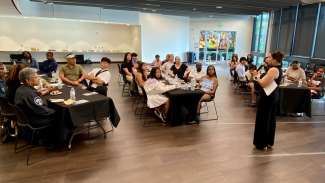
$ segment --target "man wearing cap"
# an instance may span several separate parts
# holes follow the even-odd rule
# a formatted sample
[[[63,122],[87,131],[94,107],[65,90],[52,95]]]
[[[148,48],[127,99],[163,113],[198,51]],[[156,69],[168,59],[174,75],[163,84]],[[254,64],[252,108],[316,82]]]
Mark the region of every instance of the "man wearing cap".
[[[76,60],[75,55],[71,54],[69,54],[66,56],[67,62],[67,64],[61,67],[60,70],[59,75],[61,80],[66,84],[74,86],[80,86],[82,81],[85,79],[85,73],[81,65],[76,64]]]
[[[104,57],[101,59],[100,66],[100,67],[94,69],[86,75],[85,79],[89,80],[89,85],[88,90],[97,92],[101,94],[106,96],[107,94],[107,86],[108,86],[111,79],[111,75],[108,69],[111,62],[110,58]]]

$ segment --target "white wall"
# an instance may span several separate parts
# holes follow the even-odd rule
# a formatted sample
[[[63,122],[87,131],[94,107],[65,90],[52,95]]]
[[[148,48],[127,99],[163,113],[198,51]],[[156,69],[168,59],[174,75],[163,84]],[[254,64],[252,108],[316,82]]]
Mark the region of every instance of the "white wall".
[[[171,53],[183,57],[184,53],[189,50],[189,18],[185,17],[173,16],[159,15],[157,14],[141,13],[140,18],[142,45],[142,57],[143,61],[148,62],[152,62],[156,53],[162,56],[160,57],[164,59],[166,54]]]
[[[209,31],[236,31],[236,53],[240,56],[245,56],[251,51],[251,47],[253,28],[253,16],[248,16],[227,15],[221,16],[212,19],[210,18],[194,18],[190,19],[190,51],[196,51],[194,45],[198,45],[200,33],[200,31],[204,30]]]
[[[32,2],[28,0],[18,0],[22,9],[23,16],[53,17],[71,19],[81,19],[99,21],[105,21],[125,24],[140,25],[141,33],[140,41],[136,44],[141,48],[138,55],[142,56],[142,61],[151,62],[155,54],[160,54],[163,59],[167,53],[173,53],[182,57],[185,51],[195,51],[194,48],[195,43],[199,41],[199,34],[201,30],[237,31],[237,37],[236,52],[240,55],[246,55],[249,51],[250,53],[253,27],[253,20],[251,16],[233,16],[229,15],[225,16],[221,16],[213,19],[199,19],[184,17],[145,13],[129,11],[103,9],[94,7],[71,6],[63,5],[46,5],[43,3]],[[131,34],[135,34],[134,30]]]
[[[84,52],[89,55],[90,58],[97,61],[101,59],[94,53],[89,54],[86,52],[104,52],[97,55],[104,55],[108,56],[112,53],[121,53],[119,58],[116,60],[122,60],[123,58],[122,54],[128,51],[135,52],[140,52],[140,27],[135,25],[115,24],[97,23],[80,21],[48,18],[34,18],[12,17],[0,17],[0,51],[15,51],[30,50],[45,51],[50,50],[74,52]],[[8,60],[8,56],[5,58],[0,58],[5,61]],[[40,55],[43,57],[44,53]]]

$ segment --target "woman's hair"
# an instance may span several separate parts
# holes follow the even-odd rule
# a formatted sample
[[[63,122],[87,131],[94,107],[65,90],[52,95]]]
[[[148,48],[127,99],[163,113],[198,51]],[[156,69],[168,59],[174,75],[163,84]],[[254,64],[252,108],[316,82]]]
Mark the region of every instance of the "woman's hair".
[[[32,60],[32,56],[30,52],[26,51],[23,51],[22,54],[24,57],[26,59],[24,55],[27,54],[29,55],[29,59]]]
[[[132,53],[128,52],[126,53],[125,53],[124,57],[124,61],[122,62],[127,63],[128,63],[128,62],[127,58],[129,54],[132,55],[130,54]],[[130,61],[131,61],[131,60],[130,59]]]
[[[217,78],[215,67],[212,65],[210,65],[207,67],[207,71],[206,72],[208,76],[210,76],[208,72],[210,68],[213,68],[214,71],[214,75],[213,76]]]
[[[7,82],[16,81],[20,80],[19,79],[19,72],[23,69],[27,67],[25,64],[15,64],[17,65],[13,65],[9,71],[8,78],[7,77]]]
[[[138,63],[138,68],[137,69],[139,73],[141,73],[143,81],[146,81],[145,72],[144,74],[145,70],[144,71],[143,66],[146,64],[144,62],[140,61]]]
[[[160,68],[152,68],[148,77],[149,78],[158,79],[156,80],[161,80],[162,79],[162,75],[160,78],[157,78],[156,73],[157,70],[160,70]]]
[[[280,62],[281,67],[282,65],[282,61],[284,57],[284,54],[282,52],[278,51],[273,53],[272,54],[272,58],[275,59],[279,64]]]
[[[235,61],[235,58],[237,63],[238,59],[238,55],[234,54],[233,53],[231,60],[231,61]]]

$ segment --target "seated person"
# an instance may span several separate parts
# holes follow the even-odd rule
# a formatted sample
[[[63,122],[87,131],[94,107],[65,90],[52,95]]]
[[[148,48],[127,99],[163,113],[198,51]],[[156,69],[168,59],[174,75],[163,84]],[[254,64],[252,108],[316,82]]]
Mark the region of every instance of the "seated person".
[[[205,92],[205,93],[201,98],[198,105],[197,110],[197,116],[198,114],[197,122],[199,122],[199,118],[201,107],[201,103],[205,101],[209,101],[213,99],[214,99],[216,90],[217,90],[218,86],[218,81],[215,68],[213,65],[209,65],[207,68],[207,75],[204,77],[203,77],[198,86],[201,90]]]
[[[84,82],[85,77],[85,73],[83,69],[80,65],[76,64],[76,60],[75,55],[71,54],[69,54],[66,56],[67,62],[67,64],[66,64],[60,68],[59,75],[59,76],[63,83],[74,86],[81,86],[81,83]]]
[[[198,82],[206,75],[202,69],[202,63],[198,62],[196,64],[196,70],[194,71],[190,71],[189,77],[192,79],[193,79],[197,82]]]
[[[138,65],[137,71],[135,75],[135,80],[138,86],[142,88],[144,87],[144,84],[147,79],[148,75],[149,75],[147,65],[145,63],[141,62],[139,62]]]
[[[181,63],[181,61],[180,57],[176,56],[175,59],[175,63],[171,68],[172,73],[174,76],[184,80],[187,80],[189,75],[189,71],[188,66],[183,63]]]
[[[172,75],[171,67],[174,65],[174,55],[172,54],[167,54],[166,59],[168,60],[164,61],[164,62],[162,66],[162,72],[165,74]]]
[[[287,84],[298,84],[299,81],[302,81],[302,83],[306,84],[306,77],[305,72],[300,66],[299,62],[297,61],[293,61],[291,64],[291,65],[284,74],[285,80],[283,81]]]
[[[109,84],[111,79],[111,75],[109,71],[109,68],[111,61],[109,58],[105,57],[104,56],[101,60],[100,64],[100,68],[96,68],[94,69],[85,76],[85,77],[89,82],[88,86],[88,90],[97,92],[98,93],[106,96],[107,94],[107,87]]]
[[[24,64],[28,66],[29,67],[34,68],[38,70],[39,70],[39,65],[37,61],[33,58],[30,52],[26,51],[25,51],[21,54],[23,55],[22,64]]]
[[[159,67],[159,69],[162,65],[162,60],[161,62],[160,57],[161,56],[157,55],[156,54],[155,59],[152,64],[153,67]]]
[[[245,57],[241,57],[239,63],[236,67],[235,70],[238,76],[239,81],[243,81],[242,82],[246,81],[246,77],[245,75],[246,71],[245,66],[246,68],[246,59]]]
[[[246,58],[248,65],[252,65],[254,61],[253,59],[253,55],[250,53],[246,55],[248,56]]]
[[[7,88],[6,83],[6,76],[5,78],[6,74],[6,68],[4,64],[2,63],[0,63],[0,97],[5,97],[6,95],[6,86]]]
[[[35,70],[30,68],[25,68],[19,72],[19,77],[20,81],[24,84],[17,89],[15,99],[15,105],[19,107],[26,115],[29,120],[31,127],[39,127],[49,125],[53,125],[55,120],[54,116],[55,112],[54,110],[49,108],[45,100],[43,100],[37,91],[34,87],[38,85],[39,81],[39,78]],[[48,139],[50,139],[50,135],[46,134]]]
[[[248,83],[247,85],[250,90],[251,100],[251,106],[256,106],[256,98],[255,87],[253,73],[258,71],[256,66],[251,64],[248,71],[246,71],[246,76]]]
[[[235,75],[235,70],[238,63],[238,56],[237,54],[233,54],[231,59],[228,65],[229,65],[230,69],[230,74],[233,79]]]
[[[47,60],[46,60],[41,63],[40,64],[40,71],[42,74],[46,74],[50,76],[52,76],[52,73],[55,73],[57,70],[58,65],[53,56],[53,52],[47,52],[46,54]]]
[[[133,64],[137,63],[138,61],[138,57],[137,53],[133,52],[131,55],[131,59]]]
[[[129,52],[125,54],[123,64],[122,62],[121,69],[123,77],[127,80],[125,81],[127,81],[131,83],[133,80],[133,68],[134,66],[132,62],[132,58],[131,53],[129,53]]]
[[[14,65],[10,68],[6,83],[7,88],[6,92],[6,96],[8,100],[11,104],[14,104],[14,100],[17,88],[19,88],[21,84],[20,80],[19,79],[19,72],[23,69],[27,67],[27,65],[23,64],[17,64],[15,65]]]
[[[319,98],[323,97],[323,91],[322,91],[325,84],[324,79],[324,68],[320,67],[317,71],[313,76],[309,82],[306,84],[308,84],[308,88],[311,90],[311,94],[313,99],[321,99]]]
[[[146,93],[147,97],[147,104],[149,108],[154,108],[155,110],[155,115],[156,115],[163,121],[161,122],[166,122],[166,120],[169,108],[169,100],[165,95],[164,97],[163,93],[176,88],[175,87],[174,85],[166,85],[162,82],[159,80],[162,80],[162,76],[160,68],[153,68],[150,73],[147,80],[145,81],[144,85],[144,89]]]

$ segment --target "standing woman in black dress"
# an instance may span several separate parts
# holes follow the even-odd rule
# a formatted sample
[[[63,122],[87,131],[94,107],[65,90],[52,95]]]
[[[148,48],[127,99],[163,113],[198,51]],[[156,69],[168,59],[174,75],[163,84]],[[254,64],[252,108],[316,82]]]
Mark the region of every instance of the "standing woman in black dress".
[[[257,106],[256,120],[255,125],[254,138],[253,143],[258,150],[266,150],[267,148],[271,148],[274,144],[275,133],[276,123],[276,116],[277,106],[279,98],[279,85],[281,81],[282,75],[282,60],[284,55],[280,51],[272,54],[269,58],[267,62],[269,68],[265,76],[261,79],[257,79],[257,71],[254,75],[257,83],[263,88],[268,87],[274,80],[278,86],[276,88],[268,97],[262,88],[260,95],[260,99]]]

